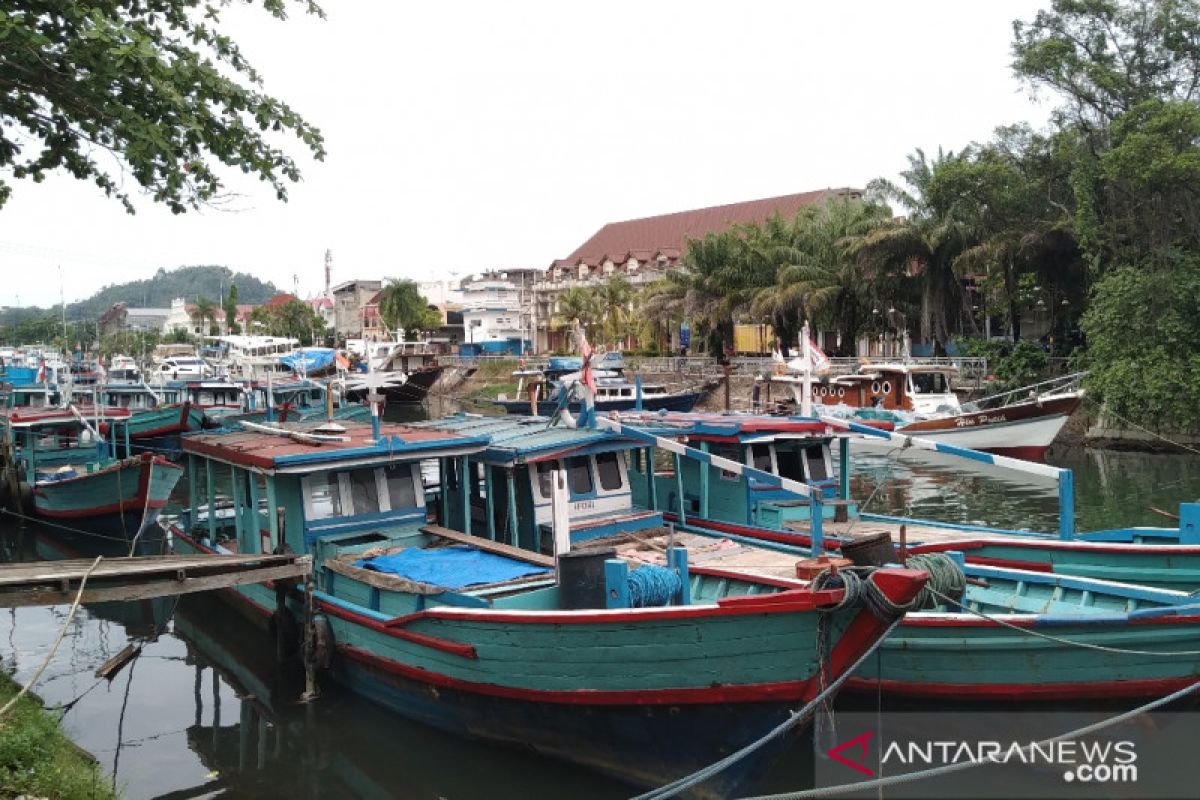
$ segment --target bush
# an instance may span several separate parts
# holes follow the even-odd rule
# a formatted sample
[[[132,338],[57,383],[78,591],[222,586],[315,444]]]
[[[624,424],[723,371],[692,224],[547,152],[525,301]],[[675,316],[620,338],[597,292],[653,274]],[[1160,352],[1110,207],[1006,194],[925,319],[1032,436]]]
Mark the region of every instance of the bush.
[[[1160,431],[1200,432],[1200,354],[1195,343],[1200,342],[1200,256],[1178,257],[1168,270],[1126,266],[1110,270],[1093,288],[1089,307],[1080,324],[1087,338],[1091,370],[1086,385],[1115,413]]]

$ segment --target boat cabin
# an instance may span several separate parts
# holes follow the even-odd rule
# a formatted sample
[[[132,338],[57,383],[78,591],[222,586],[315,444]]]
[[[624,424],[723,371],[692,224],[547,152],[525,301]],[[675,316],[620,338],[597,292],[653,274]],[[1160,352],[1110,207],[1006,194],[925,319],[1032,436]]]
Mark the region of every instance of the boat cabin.
[[[621,421],[714,456],[806,485],[819,494],[822,519],[843,520],[858,513],[849,495],[846,438],[836,436],[823,423],[810,418],[794,417],[788,418],[694,413],[690,414],[622,414]],[[631,477],[635,502],[667,512],[684,521],[691,517],[782,530],[788,522],[812,519],[812,502],[806,497],[782,488],[778,484],[728,470],[701,459],[672,457],[658,448],[645,448],[634,454]],[[830,444],[839,439],[839,458],[836,470]]]
[[[75,475],[82,471],[89,471],[110,457],[110,448],[102,433],[106,430],[108,422],[126,420],[131,415],[128,409],[110,407],[80,406],[74,409],[68,408],[16,408],[0,410],[0,426],[3,430],[5,461],[17,468],[17,473],[30,487],[40,480],[51,479],[56,475]]]
[[[795,373],[772,376],[772,382],[786,384],[791,388],[795,402],[801,405],[804,385],[810,384],[813,405],[844,406],[892,411],[904,411],[922,415],[960,410],[961,404],[951,387],[955,368],[943,365],[898,364],[864,364],[854,373],[823,376]]]
[[[552,427],[542,418],[458,416],[417,424],[422,427],[488,437],[489,447],[467,459],[466,480],[460,480],[460,467],[444,462],[440,476],[442,512],[451,527],[538,553],[553,555],[554,481],[557,474],[564,476],[564,512],[569,519],[570,542],[579,543],[618,532],[662,527],[662,513],[634,503],[628,465],[635,442],[600,430]],[[465,508],[470,508],[470,526],[463,524]]]

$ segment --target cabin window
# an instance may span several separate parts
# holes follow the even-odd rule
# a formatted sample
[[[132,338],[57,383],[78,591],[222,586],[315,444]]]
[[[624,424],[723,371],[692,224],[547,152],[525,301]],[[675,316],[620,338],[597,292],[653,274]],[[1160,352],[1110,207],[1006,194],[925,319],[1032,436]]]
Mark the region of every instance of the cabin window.
[[[738,463],[743,463],[743,454],[738,446],[731,444],[713,444],[710,449],[712,455]],[[734,481],[738,480],[740,474],[724,469],[720,469],[720,476],[722,479]]]
[[[751,456],[751,465],[755,468],[767,472],[773,472],[770,445],[766,444],[755,444],[750,446]]]
[[[307,517],[314,520],[341,516],[341,501],[339,481],[337,474],[326,474],[328,475],[307,478],[309,507]]]
[[[374,469],[360,469],[349,472],[352,501],[355,514],[376,513],[380,511],[379,492]]]
[[[591,494],[593,490],[593,484],[589,460],[587,457],[572,457],[566,461],[570,491],[572,495],[577,496]]]
[[[945,374],[940,372],[924,372],[910,374],[912,389],[913,393],[936,394],[946,394],[949,390]]]
[[[825,480],[830,476],[826,468],[825,453],[824,447],[816,445],[805,448],[805,455],[807,463],[809,479],[815,481]]]
[[[540,462],[536,464],[537,474],[537,480],[540,496],[545,499],[551,499],[553,490],[552,477],[554,466],[553,462]]]
[[[397,465],[392,464],[384,467],[390,507],[392,511],[420,507],[421,504],[417,502],[416,491],[411,467],[407,464]]]
[[[781,477],[793,480],[803,481],[804,477],[800,454],[795,447],[790,446],[776,447],[776,458],[778,466],[778,473]]]
[[[603,453],[596,456],[597,468],[600,485],[605,491],[614,491],[622,488],[622,472],[619,453]]]

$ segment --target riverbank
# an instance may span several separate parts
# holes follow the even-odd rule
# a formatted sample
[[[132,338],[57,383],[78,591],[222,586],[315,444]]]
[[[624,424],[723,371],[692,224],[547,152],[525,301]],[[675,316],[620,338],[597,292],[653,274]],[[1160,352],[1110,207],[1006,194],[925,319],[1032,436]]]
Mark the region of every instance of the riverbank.
[[[46,709],[35,695],[28,693],[0,720],[0,797],[54,798],[58,800],[112,800],[117,797],[92,756],[75,745],[59,728],[57,714]],[[0,672],[0,706],[7,704],[20,688],[7,674]]]

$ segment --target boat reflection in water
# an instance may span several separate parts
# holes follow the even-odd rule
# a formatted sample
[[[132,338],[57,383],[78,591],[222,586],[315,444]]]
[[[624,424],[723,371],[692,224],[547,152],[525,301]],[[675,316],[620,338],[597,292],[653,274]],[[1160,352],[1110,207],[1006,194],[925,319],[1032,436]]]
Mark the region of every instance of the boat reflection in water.
[[[332,686],[315,704],[300,704],[296,700],[303,688],[302,674],[276,668],[273,648],[262,632],[211,597],[189,595],[176,613],[174,633],[187,647],[186,662],[194,672],[194,723],[187,730],[187,743],[209,770],[210,783],[171,793],[172,797],[195,796],[220,789],[230,796],[264,797],[457,798],[549,798],[569,795],[575,798],[624,798],[630,793],[626,785],[590,774],[582,782],[576,769],[532,754],[480,745],[441,733],[380,710]]]

